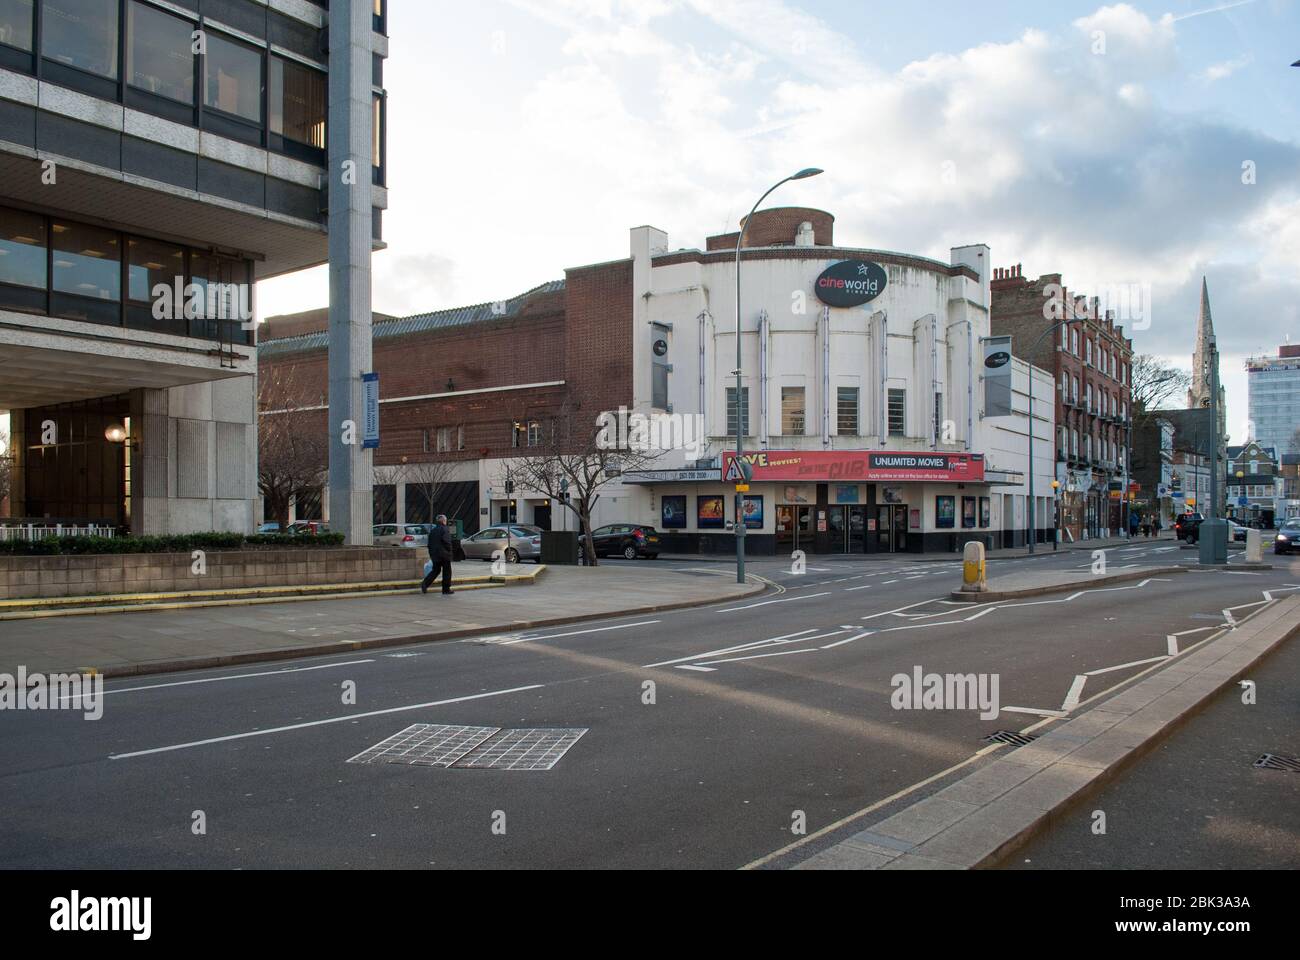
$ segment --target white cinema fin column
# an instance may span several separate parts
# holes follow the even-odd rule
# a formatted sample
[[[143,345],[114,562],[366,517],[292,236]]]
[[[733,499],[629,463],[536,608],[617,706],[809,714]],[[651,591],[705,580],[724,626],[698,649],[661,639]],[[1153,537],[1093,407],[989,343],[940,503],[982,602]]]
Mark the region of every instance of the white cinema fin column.
[[[343,533],[349,545],[369,545],[372,541],[372,451],[363,449],[364,409],[362,374],[371,371],[372,136],[373,114],[372,76],[372,4],[355,0],[330,0],[330,21],[328,141],[329,165],[328,202],[328,243],[330,288],[328,373],[329,379],[329,496],[331,529]]]

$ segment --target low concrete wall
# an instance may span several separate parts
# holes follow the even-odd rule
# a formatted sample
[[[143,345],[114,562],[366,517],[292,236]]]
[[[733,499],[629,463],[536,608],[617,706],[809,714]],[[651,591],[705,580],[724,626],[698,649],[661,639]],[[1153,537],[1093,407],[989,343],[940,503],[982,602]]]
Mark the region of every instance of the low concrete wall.
[[[132,554],[97,556],[0,556],[0,599],[41,598],[111,594],[125,594],[312,584],[363,583],[419,578],[427,553],[423,550],[400,548],[302,548],[205,552],[206,573],[194,574],[195,560],[190,553]]]

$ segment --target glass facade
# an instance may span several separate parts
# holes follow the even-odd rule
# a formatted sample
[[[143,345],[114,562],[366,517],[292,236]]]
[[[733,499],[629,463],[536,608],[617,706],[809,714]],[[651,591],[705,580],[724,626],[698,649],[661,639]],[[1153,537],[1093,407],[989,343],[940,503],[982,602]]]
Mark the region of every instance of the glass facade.
[[[42,0],[42,55],[46,58],[91,74],[111,79],[118,77],[118,36],[119,0]]]
[[[132,87],[187,104],[193,101],[195,58],[191,48],[194,24],[136,0],[132,0],[128,8],[127,78]]]
[[[72,89],[323,166],[326,162],[328,97],[325,32],[251,0],[240,0],[248,15],[229,20],[231,27],[249,34],[237,36],[214,22],[150,0],[0,0],[0,65]],[[375,131],[372,140],[372,181],[385,184],[386,103],[382,89],[374,94]],[[237,7],[216,5],[203,11],[224,23]],[[377,4],[376,29],[386,23],[386,4]],[[383,85],[380,69],[375,86]]]
[[[0,308],[117,326],[252,344],[253,331],[243,329],[243,322],[252,319],[252,264],[248,261],[216,256],[172,243],[0,206]],[[179,301],[175,295],[178,280],[182,291]]]
[[[0,0],[0,43],[25,51],[31,51],[34,32],[34,13],[33,0]]]

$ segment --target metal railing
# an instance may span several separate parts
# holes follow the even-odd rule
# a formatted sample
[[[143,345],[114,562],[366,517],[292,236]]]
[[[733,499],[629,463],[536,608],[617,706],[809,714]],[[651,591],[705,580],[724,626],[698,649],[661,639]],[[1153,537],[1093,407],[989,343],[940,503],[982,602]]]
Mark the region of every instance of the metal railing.
[[[109,525],[90,524],[38,523],[23,523],[0,520],[0,541],[37,541],[54,537],[86,537],[90,536],[112,538],[116,532],[116,527]]]

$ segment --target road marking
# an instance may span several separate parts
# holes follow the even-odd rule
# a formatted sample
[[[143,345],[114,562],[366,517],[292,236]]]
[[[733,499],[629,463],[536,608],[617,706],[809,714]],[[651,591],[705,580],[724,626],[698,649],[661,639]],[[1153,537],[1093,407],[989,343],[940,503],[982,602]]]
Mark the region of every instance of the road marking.
[[[916,607],[935,602],[935,598],[916,602],[896,609],[882,612],[861,617],[860,619],[867,620],[890,615],[898,614]]]
[[[675,667],[678,669],[703,672],[716,672],[715,668],[695,665],[680,664]]]
[[[738,662],[749,660],[798,654],[805,653],[814,653],[818,651],[814,649],[803,649],[791,651],[783,651],[732,658],[709,661],[704,661],[703,664],[718,664]]]
[[[1085,676],[1089,677],[1120,670],[1136,666],[1141,666],[1166,660],[1176,653],[1172,653],[1167,656],[1159,656],[1090,671]],[[1175,640],[1176,646],[1176,638],[1170,637],[1169,640]]]
[[[1178,637],[1174,635],[1167,635],[1168,652],[1168,656],[1173,657],[1177,656],[1179,652],[1178,645]]]
[[[1063,712],[1067,713],[1077,707],[1084,687],[1087,680],[1087,675],[1076,675],[1063,703],[1061,709]]]
[[[376,662],[372,659],[359,660],[297,668],[291,668],[253,673],[180,681],[129,688],[105,690],[105,695],[140,691],[240,679],[287,674],[356,665]],[[60,697],[60,700],[81,699],[81,695]]]
[[[896,579],[893,580],[885,581],[881,584],[883,585],[887,585],[894,584],[898,582],[900,582]]]
[[[861,590],[870,589],[872,585],[864,585],[844,589],[846,592],[852,592]]]
[[[111,754],[108,759],[116,760],[133,758],[248,738],[279,733],[413,710],[417,710],[540,689],[543,685],[537,684],[448,699],[341,716],[314,721],[212,738],[121,754]]]
[[[999,712],[1020,713],[1053,718],[1062,718],[1068,715],[1060,710],[1050,710],[1012,706],[1001,706]]]
[[[843,645],[847,644],[874,634],[876,631],[866,631],[855,636],[821,647],[822,650],[828,650]]]
[[[816,627],[807,629],[773,638],[736,645],[699,654],[694,654],[667,661],[645,665],[640,669],[649,669],[659,667],[675,665],[681,663],[699,661],[707,657],[716,656],[737,652],[766,644],[777,645],[782,641],[790,641],[794,638],[800,638],[800,643],[807,633],[816,633]]]
[[[560,633],[541,636],[529,636],[500,642],[496,645],[513,645],[519,643],[553,639],[600,632],[604,632],[658,624],[661,620],[653,620],[634,623]]]
[[[798,597],[794,597],[776,600],[770,600],[738,607],[724,609],[716,612],[723,613],[736,612],[778,603],[793,602],[793,601],[811,599],[830,595],[830,591]]]

